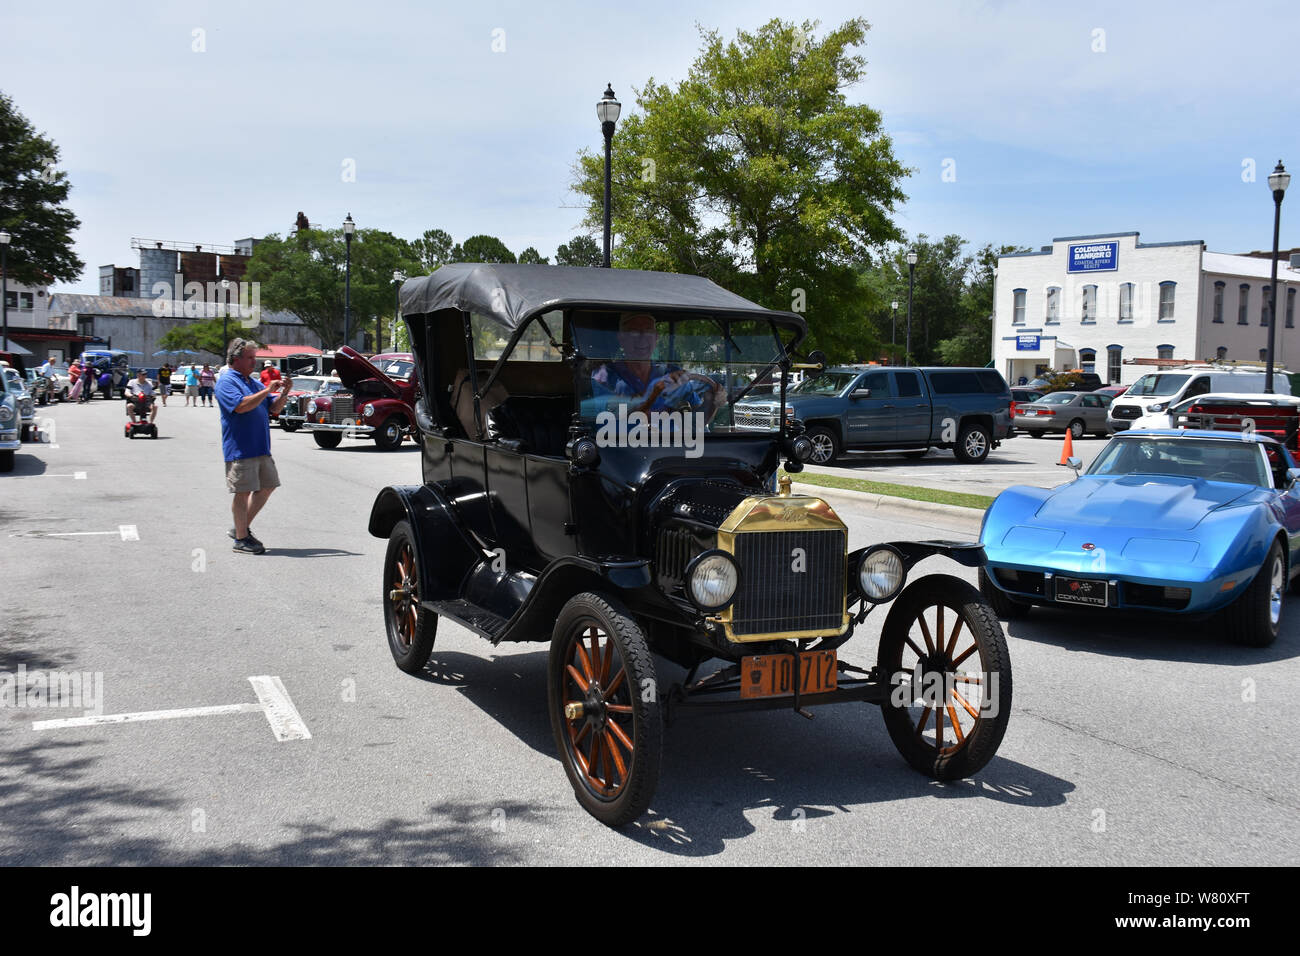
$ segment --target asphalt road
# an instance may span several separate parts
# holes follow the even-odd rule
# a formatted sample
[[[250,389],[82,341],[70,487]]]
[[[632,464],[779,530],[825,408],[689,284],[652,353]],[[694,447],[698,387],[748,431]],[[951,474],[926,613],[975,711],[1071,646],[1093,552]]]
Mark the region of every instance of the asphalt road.
[[[1015,684],[1012,718],[1000,752],[974,780],[941,785],[915,773],[897,755],[875,707],[822,707],[811,722],[786,711],[707,718],[686,715],[666,733],[662,776],[649,816],[621,832],[608,830],[579,809],[555,754],[545,707],[545,646],[495,647],[455,626],[441,626],[432,662],[418,678],[397,671],[386,648],[380,601],[384,542],[367,536],[364,523],[379,486],[420,480],[415,447],[384,454],[357,440],[324,452],[307,435],[272,432],[283,483],[255,525],[267,555],[231,554],[216,410],[172,406],[161,412],[159,440],[123,440],[119,402],[49,409],[57,445],[28,446],[12,475],[0,476],[0,680],[21,668],[102,674],[104,714],[224,707],[166,719],[38,729],[37,722],[82,716],[81,708],[3,707],[0,715],[0,864],[726,863],[731,864],[1292,864],[1300,848],[1296,750],[1290,722],[1300,643],[1300,601],[1288,598],[1282,638],[1264,651],[1231,647],[1203,628],[1039,610],[1008,628]],[[855,546],[878,540],[976,536],[974,522],[872,510],[836,497]],[[876,614],[841,651],[844,659],[870,665],[883,615]],[[942,559],[929,559],[913,571],[974,575]],[[278,704],[280,737],[259,703],[259,690]]]

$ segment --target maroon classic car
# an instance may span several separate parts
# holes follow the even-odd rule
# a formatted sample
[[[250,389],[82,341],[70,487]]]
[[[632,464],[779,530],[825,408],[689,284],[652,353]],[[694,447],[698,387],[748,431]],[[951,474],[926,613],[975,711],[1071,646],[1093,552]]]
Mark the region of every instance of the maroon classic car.
[[[414,361],[411,353],[380,353],[368,359],[346,345],[335,354],[335,370],[346,389],[330,394],[317,394],[307,404],[303,430],[311,431],[318,446],[332,449],[339,445],[343,437],[372,438],[379,449],[389,450],[399,447],[404,437],[412,432],[415,420],[413,406],[419,389],[414,377]]]

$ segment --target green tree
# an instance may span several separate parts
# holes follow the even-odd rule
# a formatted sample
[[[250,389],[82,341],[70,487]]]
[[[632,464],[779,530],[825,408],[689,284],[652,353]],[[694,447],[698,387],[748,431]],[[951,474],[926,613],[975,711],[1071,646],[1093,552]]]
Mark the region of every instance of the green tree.
[[[1018,252],[1031,251],[1026,247],[1003,245],[996,248],[987,243],[975,256],[969,271],[969,279],[962,293],[959,310],[962,326],[955,334],[938,342],[937,351],[944,365],[984,366],[992,359],[992,326],[994,277],[998,256]]]
[[[556,264],[566,266],[591,267],[600,267],[603,262],[603,250],[592,237],[585,235],[578,235],[569,244],[562,244],[557,248],[556,257]]]
[[[612,219],[618,242],[615,255],[618,266],[698,273],[772,308],[807,310],[812,332],[810,344],[841,352],[865,347],[866,316],[857,267],[870,249],[900,236],[890,216],[905,196],[898,185],[908,171],[898,162],[877,110],[847,103],[846,90],[864,78],[865,59],[852,50],[863,44],[869,24],[854,18],[817,40],[814,21],[799,25],[775,20],[726,44],[717,32],[702,31],[704,44],[686,79],[674,88],[651,79],[635,93],[638,110],[621,122],[614,139]],[[603,214],[603,156],[584,150],[576,160],[574,189],[588,199],[587,226],[599,228]]]
[[[74,254],[72,234],[81,225],[76,216],[64,206],[71,188],[66,173],[55,168],[59,155],[58,147],[50,139],[37,133],[31,123],[15,108],[12,99],[0,92],[0,231],[8,232],[12,238],[5,255],[9,278],[21,283],[41,286],[51,280],[73,282],[80,278],[84,263]]]
[[[456,262],[506,263],[517,262],[515,255],[496,237],[484,235],[470,236],[463,244],[457,244],[451,251],[449,261]]]
[[[238,319],[232,318],[227,325],[221,317],[187,322],[172,328],[160,337],[159,344],[161,350],[181,350],[204,351],[220,356],[224,362],[225,356],[225,349],[223,341],[223,330],[228,328],[232,339],[237,336],[254,341],[260,347],[264,344],[254,336],[253,331],[242,325]],[[184,358],[178,355],[173,361]]]
[[[522,264],[538,264],[549,265],[549,257],[542,257],[535,247],[530,246],[524,249],[520,254],[517,261]]]
[[[244,279],[258,283],[262,309],[291,312],[320,337],[323,347],[330,348],[343,344],[345,289],[345,243],[341,229],[328,230],[301,229],[284,239],[274,235],[256,245]],[[351,281],[352,335],[375,334],[378,322],[388,323],[393,307],[393,271],[411,275],[421,274],[422,263],[412,244],[379,230],[358,229],[353,237],[351,255]]]
[[[421,237],[411,243],[412,250],[420,262],[424,273],[431,273],[450,259],[453,242],[451,235],[442,229],[431,229],[425,231]]]

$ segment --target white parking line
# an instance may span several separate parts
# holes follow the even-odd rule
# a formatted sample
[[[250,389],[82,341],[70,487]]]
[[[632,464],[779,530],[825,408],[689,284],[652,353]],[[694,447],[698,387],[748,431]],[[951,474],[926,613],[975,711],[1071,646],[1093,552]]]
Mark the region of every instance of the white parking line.
[[[249,678],[266,716],[278,741],[310,738],[311,734],[293,704],[283,684],[278,676],[257,676]]]
[[[32,726],[34,730],[52,729],[157,720],[223,714],[261,712],[264,708],[259,704],[245,703],[243,704],[222,705],[165,710],[59,719],[34,722]]]
[[[45,730],[205,716],[247,713],[261,713],[266,717],[277,740],[281,742],[311,738],[311,734],[300,716],[279,677],[262,675],[248,677],[260,702],[184,708],[119,714],[97,715],[36,721],[32,725],[32,730]]]

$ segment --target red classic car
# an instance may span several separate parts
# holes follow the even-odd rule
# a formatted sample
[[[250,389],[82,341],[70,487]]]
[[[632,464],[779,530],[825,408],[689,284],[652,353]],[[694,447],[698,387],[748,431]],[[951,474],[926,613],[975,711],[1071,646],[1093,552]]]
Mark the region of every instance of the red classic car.
[[[346,389],[332,394],[318,394],[308,401],[302,429],[313,432],[314,439],[321,448],[336,448],[344,437],[372,438],[379,449],[389,450],[399,447],[404,437],[413,433],[415,418],[413,407],[418,393],[418,384],[414,377],[414,361],[411,353],[380,353],[368,359],[346,345],[335,354],[335,370]]]

